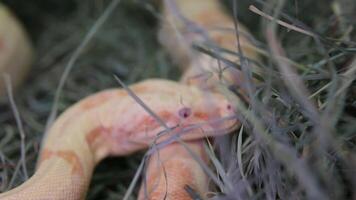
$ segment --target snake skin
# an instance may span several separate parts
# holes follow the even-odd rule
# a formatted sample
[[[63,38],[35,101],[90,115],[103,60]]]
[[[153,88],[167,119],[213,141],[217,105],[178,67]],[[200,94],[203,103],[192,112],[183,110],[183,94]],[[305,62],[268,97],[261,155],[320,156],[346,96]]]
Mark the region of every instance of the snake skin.
[[[233,20],[221,9],[219,0],[164,0],[162,4],[163,16],[159,33],[159,40],[180,67],[184,71],[180,83],[157,79],[143,81],[130,87],[136,95],[170,127],[176,127],[167,134],[156,141],[160,142],[178,133],[194,124],[202,124],[199,128],[187,132],[180,137],[188,142],[185,147],[178,143],[170,144],[154,153],[149,160],[145,174],[145,182],[141,187],[138,199],[163,200],[189,200],[193,198],[187,189],[205,199],[208,191],[208,179],[201,166],[191,154],[194,153],[203,163],[208,164],[208,160],[203,149],[203,142],[201,138],[225,134],[237,127],[239,123],[235,120],[211,122],[216,119],[233,115],[234,111],[226,98],[219,94],[214,92],[217,83],[241,85],[244,80],[239,70],[228,68],[218,75],[219,66],[215,59],[192,49],[192,43],[211,41],[219,46],[233,51],[237,49],[237,43]],[[84,199],[95,165],[107,156],[125,156],[148,147],[158,133],[165,129],[149,114],[123,89],[111,89],[90,96],[72,106],[59,117],[53,125],[44,141],[44,145],[40,154],[39,164],[35,173],[28,181],[16,188],[0,195],[1,200],[15,200],[20,199],[37,200]],[[245,56],[252,59],[257,59],[257,55],[249,40],[249,36],[247,29],[240,24],[240,40]],[[227,54],[223,54],[225,58],[238,62],[239,58]],[[202,31],[193,32],[194,27]],[[220,29],[231,30],[225,32]],[[190,149],[190,154],[186,148]]]
[[[30,200],[47,199],[57,200],[62,199],[83,199],[89,183],[94,167],[99,161],[108,156],[122,156],[130,154],[148,147],[158,133],[165,129],[148,113],[123,89],[112,89],[92,95],[77,103],[63,113],[56,121],[51,128],[41,151],[39,165],[34,175],[22,185],[0,195],[0,199],[5,200],[26,199]],[[236,120],[230,120],[207,123],[207,121],[223,117],[231,116],[234,112],[229,109],[227,100],[220,94],[203,91],[193,86],[187,86],[173,81],[155,79],[144,81],[131,86],[132,91],[170,127],[178,127],[156,141],[162,141],[194,124],[203,123],[198,129],[191,130],[180,136],[185,140],[192,140],[216,134],[216,130],[221,130],[219,134],[224,134],[238,125]],[[191,112],[187,115],[182,115],[181,109]]]

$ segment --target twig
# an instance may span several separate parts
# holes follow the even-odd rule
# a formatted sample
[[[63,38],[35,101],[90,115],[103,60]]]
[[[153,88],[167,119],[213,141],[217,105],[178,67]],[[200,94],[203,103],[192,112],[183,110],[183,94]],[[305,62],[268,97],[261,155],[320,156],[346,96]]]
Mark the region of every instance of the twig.
[[[51,112],[49,116],[46,124],[45,133],[43,137],[44,139],[41,141],[45,141],[45,139],[48,133],[48,131],[55,119],[57,115],[59,102],[62,91],[67,78],[69,74],[74,66],[75,63],[78,59],[81,54],[99,30],[104,23],[115,9],[117,6],[121,1],[122,0],[112,0],[104,12],[96,21],[91,28],[87,33],[82,41],[70,58],[60,79],[60,80],[59,84],[55,93],[54,102]]]
[[[319,117],[318,111],[314,105],[312,104],[308,98],[308,91],[300,78],[293,68],[284,60],[280,59],[280,57],[284,57],[284,52],[277,39],[274,33],[274,31],[270,28],[266,30],[266,36],[273,55],[277,63],[277,67],[278,67],[282,75],[282,77],[287,87],[298,102],[304,107],[304,111],[306,112],[308,117],[312,120],[318,119]]]
[[[21,156],[20,161],[22,164],[23,173],[26,181],[28,178],[28,174],[26,164],[26,157],[25,138],[25,133],[19,111],[14,100],[13,93],[12,89],[11,78],[9,74],[4,74],[3,77],[5,82],[6,88],[10,103],[11,108],[13,111],[14,115],[19,131],[21,142]]]
[[[267,19],[272,21],[275,20],[278,24],[287,28],[291,30],[293,30],[315,38],[317,35],[311,32],[300,28],[293,25],[287,23],[281,20],[277,19],[277,20],[275,19],[271,16],[263,12],[257,8],[253,5],[250,5],[248,9],[255,13]]]

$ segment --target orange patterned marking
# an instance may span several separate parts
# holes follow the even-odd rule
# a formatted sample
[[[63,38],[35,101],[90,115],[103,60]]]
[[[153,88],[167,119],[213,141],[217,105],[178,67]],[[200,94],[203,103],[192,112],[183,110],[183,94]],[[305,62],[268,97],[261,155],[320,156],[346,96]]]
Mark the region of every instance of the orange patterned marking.
[[[41,157],[39,163],[45,162],[43,161],[50,159],[48,158],[52,157],[53,153],[52,151],[47,149],[43,149],[41,155]]]
[[[141,84],[142,85],[138,85],[130,88],[136,93],[143,93],[149,90],[150,90],[150,88],[146,86]]]
[[[153,125],[158,123],[156,121],[152,116],[148,115],[150,116],[145,116],[139,124],[148,125],[154,126]]]
[[[81,163],[77,154],[73,151],[57,151],[57,156],[65,160],[72,165],[72,174],[77,174],[75,173],[81,174],[83,173],[83,169]]]
[[[134,132],[138,132],[145,131],[143,132],[150,131],[161,126],[160,123],[157,122],[156,119],[149,115],[149,116],[144,117],[138,124],[139,125],[134,131]],[[165,122],[167,122],[171,120],[175,120],[177,118],[174,114],[169,111],[165,110],[162,111],[156,114]]]
[[[199,118],[203,120],[209,120],[209,115],[207,113],[201,112],[194,112],[194,117]]]
[[[150,85],[146,86],[148,85],[138,84],[140,85],[136,85],[132,87],[129,88],[136,94],[139,94],[152,92],[156,92],[157,90],[152,88],[152,86]],[[177,93],[173,90],[171,91],[165,90],[164,92],[167,94],[175,94]]]
[[[150,115],[145,117],[144,117],[142,121],[137,124],[141,125],[140,124],[148,125],[156,127],[158,125],[159,125],[155,118],[154,118]],[[162,111],[156,114],[165,122],[169,121],[169,120],[174,118],[174,115],[169,111],[163,110],[165,111]]]
[[[69,163],[72,167],[72,174],[78,174],[83,175],[83,169],[82,165],[78,156],[74,151],[70,150],[65,150],[53,151],[48,149],[44,149],[42,152],[40,163],[44,162],[44,161],[54,157],[58,157],[64,160]]]
[[[195,20],[193,21],[200,23],[201,25],[206,27],[210,26],[219,25],[223,25],[227,23],[225,22],[230,22],[230,20],[225,16],[227,15],[222,14],[221,11],[217,10],[212,10],[208,9],[210,10],[206,10],[198,14]]]
[[[92,145],[97,138],[102,134],[103,129],[102,127],[98,127],[96,128],[91,131],[86,136],[86,140],[89,145]]]
[[[173,116],[172,112],[164,110],[165,111],[160,112],[159,115],[163,120],[169,120],[169,119],[174,117],[174,114]]]
[[[148,193],[149,191],[149,198],[147,199],[154,200],[158,200],[163,199],[165,195],[167,195],[167,199],[171,199],[188,200],[192,199],[189,194],[185,191],[184,186],[188,185],[192,188],[196,189],[196,183],[194,179],[193,180],[194,175],[191,168],[174,160],[170,160],[163,164],[166,170],[167,181],[163,173],[163,169],[152,171],[149,175],[147,186],[150,187]],[[165,187],[168,186],[168,188]]]
[[[110,128],[106,128],[102,126],[98,126],[100,127],[97,127],[91,130],[86,136],[86,140],[89,146],[90,146],[101,136],[105,133],[110,132],[111,130]]]
[[[81,102],[80,102],[82,110],[87,110],[97,106],[104,103],[110,99],[116,96],[122,96],[124,93],[120,91],[121,92],[113,91],[105,91],[93,96],[90,96],[85,99]]]
[[[5,46],[3,38],[0,38],[0,53],[1,51]]]

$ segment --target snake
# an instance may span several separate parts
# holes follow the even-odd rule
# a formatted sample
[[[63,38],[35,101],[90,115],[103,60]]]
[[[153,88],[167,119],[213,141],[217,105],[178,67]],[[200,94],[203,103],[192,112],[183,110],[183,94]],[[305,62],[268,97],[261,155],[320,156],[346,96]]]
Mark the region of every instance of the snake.
[[[230,67],[222,70],[220,64],[217,59],[193,49],[194,43],[211,43],[217,47],[240,53],[243,52],[245,58],[252,60],[260,60],[256,50],[256,46],[252,44],[253,38],[246,27],[242,24],[232,19],[223,8],[220,0],[165,0],[162,7],[163,18],[159,32],[159,40],[161,44],[166,50],[173,60],[183,72],[179,83],[198,87],[206,91],[218,91],[218,85],[233,85],[239,88],[238,90],[245,98],[244,76],[241,71]],[[146,180],[141,186],[138,199],[163,200],[161,199],[178,200],[206,199],[209,192],[209,178],[205,172],[202,165],[209,165],[209,160],[204,148],[204,139],[187,142],[185,147],[178,144],[171,144],[162,149],[149,160],[146,173]],[[240,57],[233,56],[221,51],[216,52],[226,59],[231,60],[236,63],[240,63]],[[235,25],[238,25],[238,36],[237,38]],[[200,162],[192,154],[198,155]],[[239,44],[241,49],[237,48]],[[188,146],[190,150],[185,149]]]
[[[222,33],[219,29],[224,28],[230,29],[234,27],[233,21],[220,6],[219,0],[184,0],[170,1],[166,0],[162,4],[162,13],[163,17],[159,34],[159,40],[183,71],[183,75],[178,82],[160,79],[148,79],[121,89],[108,89],[89,96],[76,103],[61,114],[48,131],[48,135],[44,139],[34,175],[23,184],[9,191],[0,194],[0,199],[7,200],[27,199],[31,200],[44,199],[84,199],[94,168],[100,161],[109,156],[126,156],[172,139],[185,140],[185,146],[175,142],[170,143],[151,155],[145,171],[146,177],[138,196],[139,200],[147,199],[156,200],[160,199],[179,200],[195,199],[194,194],[205,198],[209,187],[208,178],[199,162],[191,154],[198,156],[204,164],[208,164],[209,160],[204,149],[204,139],[208,137],[223,135],[235,130],[240,124],[235,116],[236,112],[232,103],[223,95],[216,90],[217,83],[223,81],[230,84],[241,84],[243,77],[238,70],[224,70],[219,76],[215,73],[219,68],[216,60],[192,49],[192,44],[208,39],[220,46],[235,51],[236,36],[233,32],[229,33]],[[247,37],[241,34],[241,44],[247,57],[253,58],[257,57]],[[192,21],[194,27],[206,31],[205,35],[200,32],[191,32]],[[247,29],[241,26],[241,31],[248,35]],[[230,55],[224,55],[230,59],[239,59]],[[210,72],[209,77],[205,76],[206,72]]]
[[[94,167],[99,161],[108,156],[124,156],[146,148],[156,138],[157,133],[164,132],[165,128],[139,104],[123,89],[112,89],[103,91],[83,99],[65,111],[56,121],[51,128],[40,153],[38,166],[34,175],[22,185],[0,195],[0,199],[8,200],[13,199],[83,199],[89,183]],[[153,79],[141,82],[131,86],[131,90],[151,109],[155,112],[158,116],[170,129],[167,134],[163,134],[157,142],[178,134],[183,140],[192,140],[214,135],[218,133],[223,134],[232,129],[238,124],[236,119],[217,121],[217,119],[231,116],[233,112],[224,96],[217,93],[208,93],[193,86],[189,86],[166,80]],[[198,128],[188,128],[196,124],[201,124]]]
[[[0,97],[6,95],[5,85],[3,79],[3,75],[8,75],[11,79],[12,85],[15,89],[23,82],[30,69],[31,64],[34,56],[33,49],[32,45],[26,32],[21,24],[8,8],[0,3],[0,80]]]

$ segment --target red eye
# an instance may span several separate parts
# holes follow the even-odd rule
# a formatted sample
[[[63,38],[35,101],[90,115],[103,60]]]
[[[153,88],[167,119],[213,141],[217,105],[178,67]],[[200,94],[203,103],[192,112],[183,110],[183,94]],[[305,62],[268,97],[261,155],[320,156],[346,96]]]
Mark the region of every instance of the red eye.
[[[191,109],[187,107],[183,107],[185,108],[181,108],[178,113],[180,117],[184,118],[188,118],[191,114]]]

